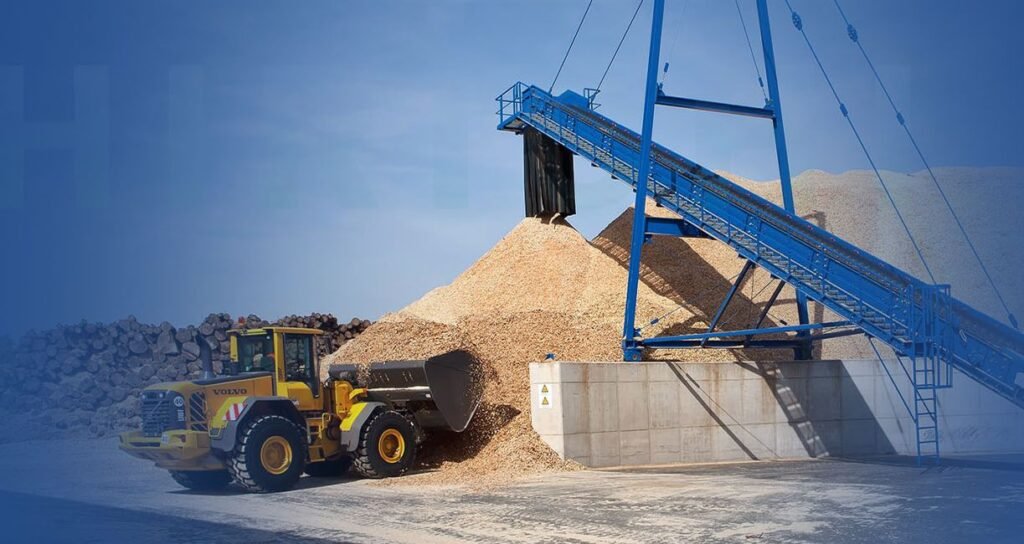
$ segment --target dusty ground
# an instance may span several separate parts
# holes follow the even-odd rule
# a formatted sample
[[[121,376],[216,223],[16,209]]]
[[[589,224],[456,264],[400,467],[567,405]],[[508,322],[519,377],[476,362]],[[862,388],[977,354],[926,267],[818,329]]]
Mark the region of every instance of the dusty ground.
[[[118,452],[114,441],[102,439],[0,445],[0,502],[7,542],[180,542],[201,541],[234,543],[292,542],[612,542],[1017,542],[1024,523],[1019,513],[1024,506],[1024,466],[1019,459],[993,459],[924,470],[894,459],[875,462],[812,461],[698,466],[611,472],[587,471],[546,475],[486,493],[439,487],[380,487],[363,480],[304,480],[298,490],[274,495],[251,495],[234,492],[199,494],[179,489],[165,473]]]

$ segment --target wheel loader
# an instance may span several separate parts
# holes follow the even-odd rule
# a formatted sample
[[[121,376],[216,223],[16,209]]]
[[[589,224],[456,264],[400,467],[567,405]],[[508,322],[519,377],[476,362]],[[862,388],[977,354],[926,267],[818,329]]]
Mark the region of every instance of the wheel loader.
[[[467,351],[451,351],[425,360],[331,365],[325,382],[320,379],[317,351],[318,329],[265,327],[229,330],[230,360],[219,377],[212,374],[211,347],[200,338],[200,355],[204,370],[200,379],[151,385],[141,392],[142,429],[121,434],[119,448],[133,456],[153,461],[186,488],[208,490],[225,487],[233,481],[247,490],[262,493],[290,490],[304,473],[314,477],[341,475],[351,467],[360,475],[371,478],[396,477],[406,472],[415,460],[417,447],[429,432],[439,430],[462,432],[468,425],[480,401],[479,362]]]

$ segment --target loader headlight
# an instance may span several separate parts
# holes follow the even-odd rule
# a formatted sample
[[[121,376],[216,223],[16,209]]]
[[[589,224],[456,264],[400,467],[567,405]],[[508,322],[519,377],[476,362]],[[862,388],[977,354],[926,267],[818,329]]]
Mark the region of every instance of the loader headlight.
[[[162,445],[167,445],[172,443],[172,441],[178,444],[183,444],[187,441],[187,437],[183,434],[178,434],[162,433],[160,441]]]

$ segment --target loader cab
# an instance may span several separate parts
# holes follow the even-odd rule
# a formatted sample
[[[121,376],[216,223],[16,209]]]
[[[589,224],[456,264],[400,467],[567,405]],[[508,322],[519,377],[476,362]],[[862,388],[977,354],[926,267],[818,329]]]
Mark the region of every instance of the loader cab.
[[[321,392],[322,383],[319,379],[319,363],[317,355],[317,337],[323,334],[319,329],[285,327],[265,327],[256,329],[237,329],[229,331],[231,366],[238,372],[271,372],[275,386],[275,395],[291,399],[300,411],[322,411]]]

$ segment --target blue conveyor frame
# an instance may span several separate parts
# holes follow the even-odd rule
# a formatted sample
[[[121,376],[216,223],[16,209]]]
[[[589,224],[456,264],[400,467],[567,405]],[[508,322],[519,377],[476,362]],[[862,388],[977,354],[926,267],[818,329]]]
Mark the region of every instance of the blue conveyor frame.
[[[663,146],[652,143],[646,195],[676,214],[691,227],[728,245],[741,256],[794,287],[797,292],[837,313],[848,324],[892,347],[897,354],[922,361],[936,377],[932,387],[943,387],[937,365],[947,364],[1024,409],[1024,335],[952,297],[948,286],[928,284]],[[531,126],[636,190],[640,167],[641,135],[590,109],[588,99],[570,90],[556,97],[539,88],[519,81],[498,97],[499,129],[517,132]],[[645,338],[637,334],[623,339],[626,355],[647,348],[690,347],[692,338],[677,336]]]

